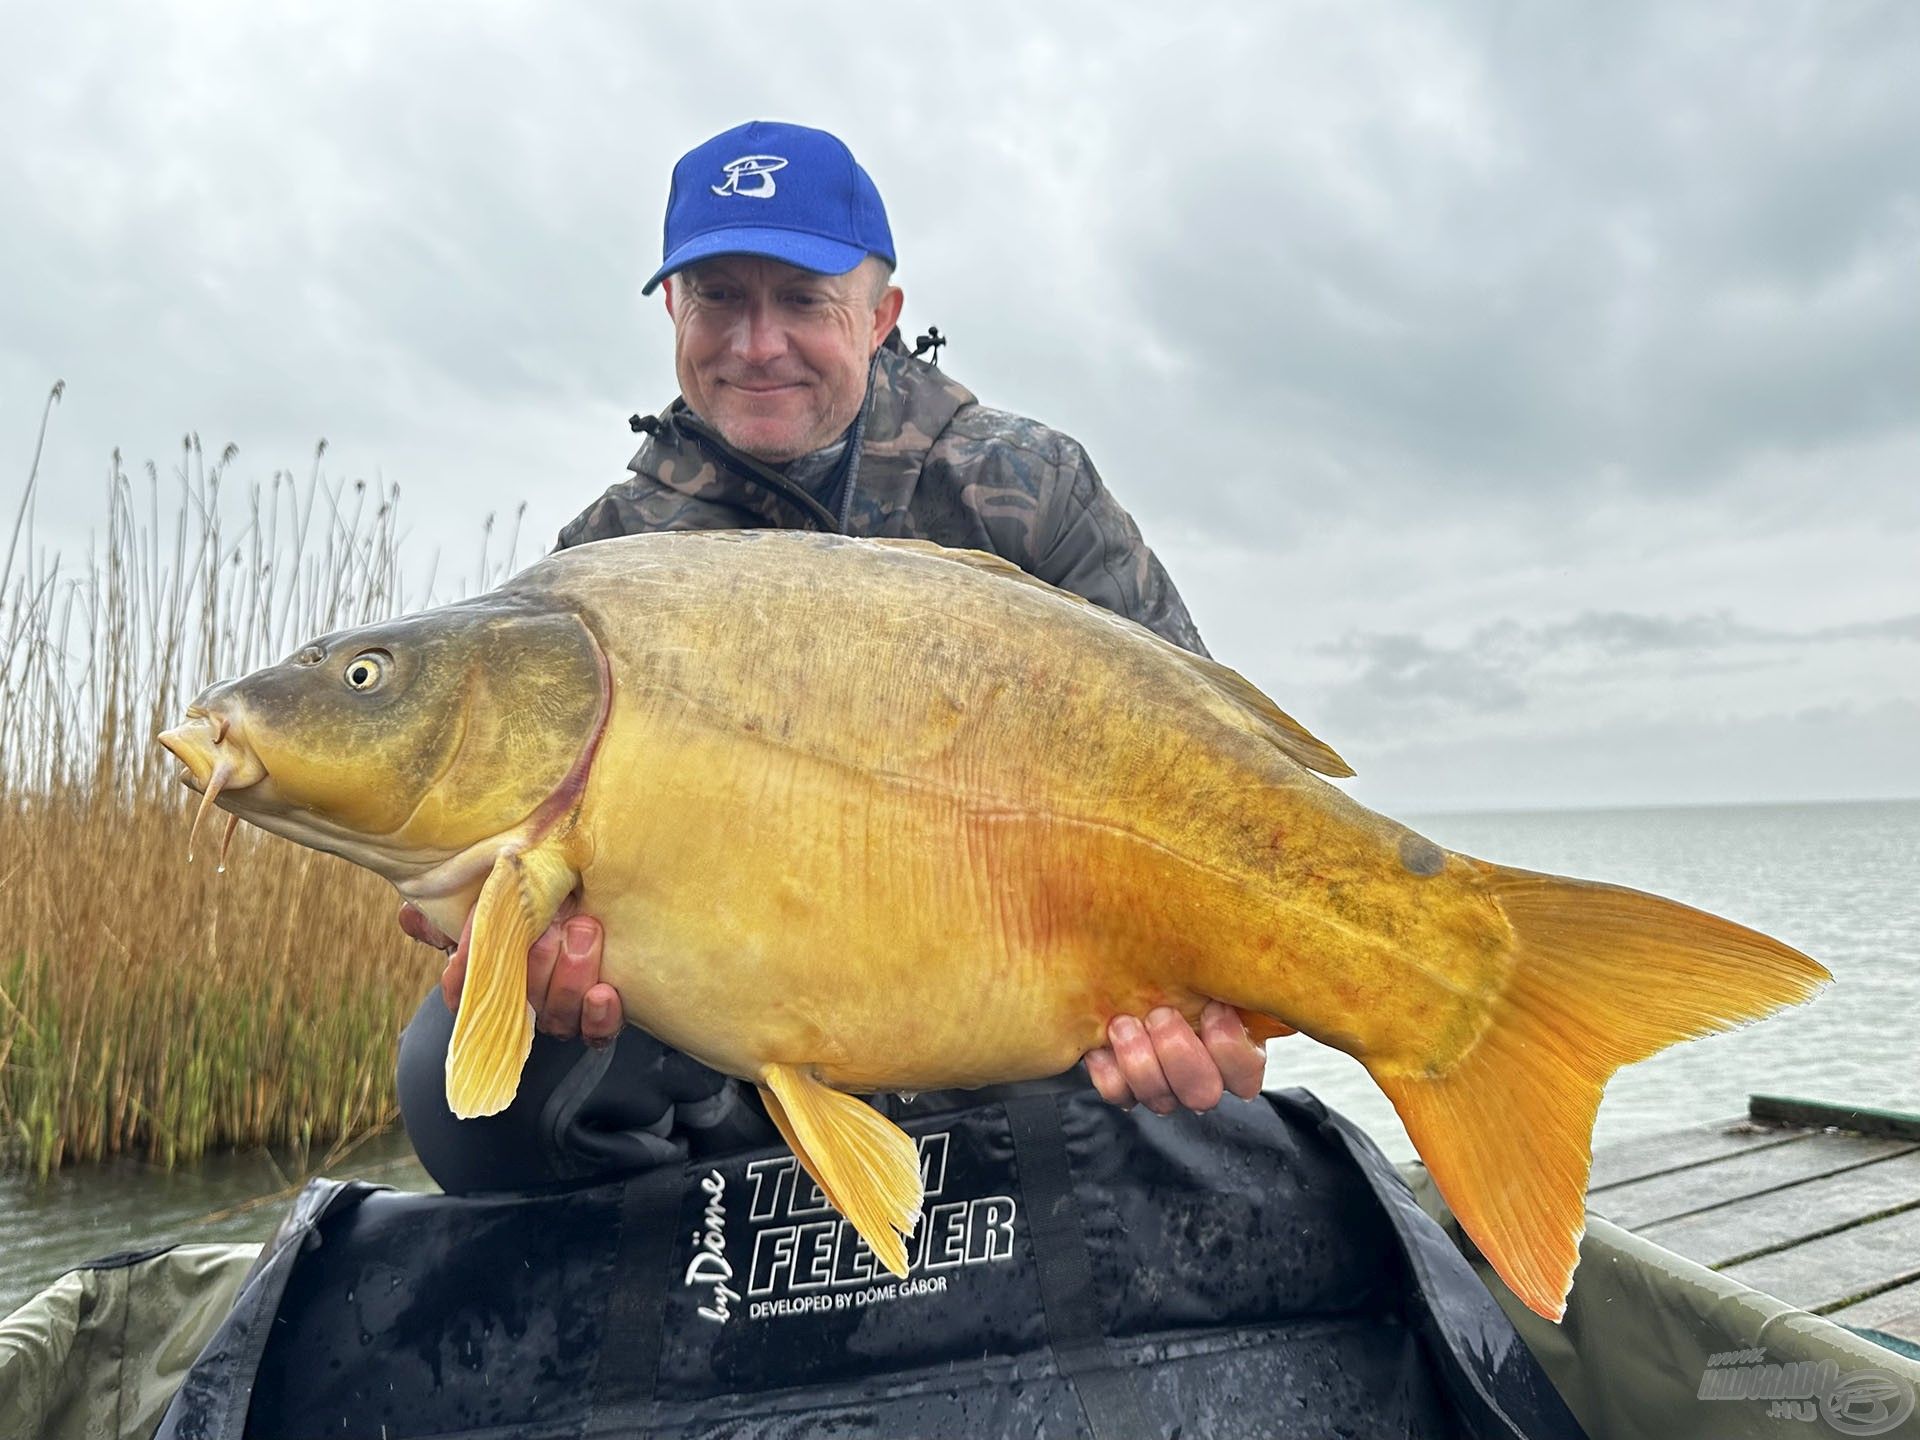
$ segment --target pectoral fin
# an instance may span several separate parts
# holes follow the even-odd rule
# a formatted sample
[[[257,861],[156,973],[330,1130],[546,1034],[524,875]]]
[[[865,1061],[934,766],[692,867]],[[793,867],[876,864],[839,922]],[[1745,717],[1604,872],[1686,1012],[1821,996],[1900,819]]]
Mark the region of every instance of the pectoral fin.
[[[767,1110],[801,1164],[891,1273],[905,1279],[909,1261],[904,1241],[917,1225],[923,1195],[918,1148],[905,1133],[862,1100],[826,1086],[792,1066],[768,1066],[761,1089]]]
[[[465,983],[446,1060],[447,1101],[452,1113],[463,1119],[499,1113],[512,1101],[532,1042],[534,1012],[526,997],[527,951],[554,918],[562,901],[578,882],[578,876],[557,846],[542,845],[525,852],[505,851],[498,857],[477,901],[469,946]]]

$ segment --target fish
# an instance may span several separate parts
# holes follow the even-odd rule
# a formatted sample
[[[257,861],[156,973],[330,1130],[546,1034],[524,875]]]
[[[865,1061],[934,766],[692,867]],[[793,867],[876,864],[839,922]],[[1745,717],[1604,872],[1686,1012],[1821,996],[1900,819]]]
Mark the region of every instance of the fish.
[[[1596,1108],[1614,1071],[1680,1041],[1744,1024],[1811,997],[1831,976],[1790,945],[1682,904],[1617,886],[1516,870],[1454,852],[1356,802],[1331,781],[1353,774],[1341,757],[1239,674],[990,555],[910,541],[751,530],[633,535],[559,551],[477,598],[317,637],[281,663],[208,687],[161,737],[208,808],[377,872],[448,934],[472,920],[468,968],[446,1064],[447,1101],[462,1118],[496,1113],[512,1101],[533,1037],[525,954],[570,897],[605,926],[603,970],[631,1022],[706,1065],[753,1083],[795,1157],[888,1270],[902,1277],[923,1197],[915,1145],[861,1096],[984,1086],[1060,1074],[1102,1043],[1110,1018],[1170,1006],[1193,1021],[1211,999],[1238,1008],[1256,1037],[1297,1030],[1359,1058],[1389,1099],[1460,1225],[1523,1303],[1558,1321],[1578,1262]]]

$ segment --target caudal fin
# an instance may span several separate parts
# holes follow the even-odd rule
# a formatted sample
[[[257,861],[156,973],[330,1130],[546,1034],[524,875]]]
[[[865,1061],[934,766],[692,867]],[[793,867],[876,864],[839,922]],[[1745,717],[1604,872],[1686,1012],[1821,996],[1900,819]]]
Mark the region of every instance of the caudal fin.
[[[1788,946],[1716,916],[1634,890],[1479,864],[1512,927],[1517,951],[1513,971],[1485,1029],[1469,1051],[1441,1075],[1375,1073],[1458,1221],[1518,1297],[1534,1311],[1556,1322],[1563,1313],[1584,1229],[1593,1126],[1603,1087],[1615,1071],[1679,1041],[1738,1026],[1810,997],[1831,977],[1822,966]]]

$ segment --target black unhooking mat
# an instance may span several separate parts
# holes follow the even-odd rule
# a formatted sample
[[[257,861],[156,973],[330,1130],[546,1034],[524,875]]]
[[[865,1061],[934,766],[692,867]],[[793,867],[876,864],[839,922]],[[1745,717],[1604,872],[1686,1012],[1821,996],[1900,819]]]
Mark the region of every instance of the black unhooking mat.
[[[1081,1081],[980,1092],[962,1109],[900,1114],[921,1148],[927,1200],[904,1282],[885,1273],[785,1151],[766,1150],[555,1194],[466,1198],[411,1195],[328,1181],[309,1186],[161,1423],[161,1440],[300,1440],[304,1437],[913,1436],[1190,1437],[1580,1436],[1579,1429],[1480,1282],[1362,1134],[1300,1090],[1169,1119],[1107,1107]]]

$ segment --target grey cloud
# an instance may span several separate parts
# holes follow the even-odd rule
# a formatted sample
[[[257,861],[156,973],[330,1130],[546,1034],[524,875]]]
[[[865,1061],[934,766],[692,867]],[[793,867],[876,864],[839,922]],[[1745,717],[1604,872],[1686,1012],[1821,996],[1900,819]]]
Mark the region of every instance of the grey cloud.
[[[1852,10],[1853,24],[1828,23],[1831,10],[1774,12],[1628,7],[1632,24],[1600,13],[1465,7],[1430,44],[1429,69],[1459,92],[1463,118],[1450,130],[1407,99],[1372,92],[1364,112],[1327,118],[1345,173],[1315,171],[1285,135],[1249,133],[1238,146],[1170,172],[1166,220],[1133,239],[1135,299],[1153,327],[1185,334],[1193,388],[1246,419],[1320,435],[1364,465],[1370,482],[1402,491],[1436,479],[1562,504],[1601,478],[1686,490],[1721,484],[1741,458],[1892,430],[1914,431],[1920,351],[1911,341],[1920,306],[1920,93],[1906,82],[1920,17],[1897,6]],[[1216,276],[1237,302],[1187,314],[1185,297],[1154,280],[1183,261]],[[1382,196],[1377,206],[1341,202],[1343,189]]]
[[[1533,627],[1508,626],[1518,652],[1549,653],[1577,647],[1608,656],[1638,653],[1719,649],[1769,639],[1786,638],[1740,622],[1729,614],[1674,616],[1617,612],[1589,612],[1549,625]],[[1811,642],[1816,636],[1790,637]]]
[[[1464,731],[1438,734],[1412,727],[1342,751],[1361,773],[1349,786],[1364,803],[1399,808],[1400,815],[1471,809],[1828,800],[1920,794],[1920,748],[1912,743],[1920,728],[1920,704],[1892,701],[1874,704],[1802,707],[1776,714],[1729,717],[1652,716],[1635,725],[1545,727],[1520,735]],[[1445,826],[1428,826],[1428,832],[1445,842]],[[1770,779],[1764,790],[1756,790],[1755,775]]]
[[[113,46],[98,44],[98,19],[40,11],[0,67],[16,114],[48,140],[0,150],[0,182],[31,221],[0,231],[0,263],[36,283],[0,290],[0,348],[30,352],[73,381],[77,392],[140,388],[134,365],[168,364],[170,387],[195,408],[168,423],[317,432],[338,427],[395,438],[440,394],[458,394],[481,422],[492,402],[605,394],[610,435],[636,376],[636,272],[658,245],[657,219],[672,158],[697,132],[669,133],[644,121],[648,111],[671,112],[698,77],[648,60],[687,42],[692,20],[650,16],[644,33],[609,12],[588,12],[521,37],[512,21],[449,24],[427,12],[236,15],[202,26],[166,6],[122,9]],[[648,102],[639,127],[625,119],[644,76]],[[671,385],[671,368],[655,364],[647,398]]]
[[[1498,658],[1480,655],[1471,646],[1445,650],[1411,634],[1350,635],[1329,651],[1356,664],[1357,674],[1333,690],[1326,709],[1330,720],[1342,729],[1370,728],[1366,723],[1390,714],[1395,725],[1405,725],[1445,713],[1482,714],[1520,709],[1526,701],[1526,691]]]
[[[1531,627],[1508,623],[1484,633],[1510,638],[1509,648],[1523,654],[1556,652],[1568,648],[1586,648],[1604,656],[1654,652],[1726,652],[1744,646],[1792,647],[1817,646],[1845,639],[1920,640],[1920,613],[1799,630],[1764,627],[1740,621],[1729,613],[1675,616],[1614,611],[1586,612],[1563,621]]]
[[[1882,620],[1830,627],[1819,633],[1825,637],[1840,639],[1865,638],[1882,638],[1920,642],[1920,613],[1894,617]]]
[[[1726,614],[1676,616],[1615,611],[1590,612],[1536,625],[1505,618],[1479,627],[1458,644],[1442,645],[1412,634],[1352,632],[1317,647],[1318,653],[1343,664],[1347,673],[1329,689],[1328,718],[1342,729],[1369,734],[1443,718],[1472,718],[1524,710],[1544,687],[1582,684],[1592,680],[1617,686],[1629,677],[1621,661],[1650,660],[1683,664],[1690,673],[1729,672],[1792,665],[1795,651],[1849,641],[1920,642],[1920,613],[1797,631],[1756,626]]]

